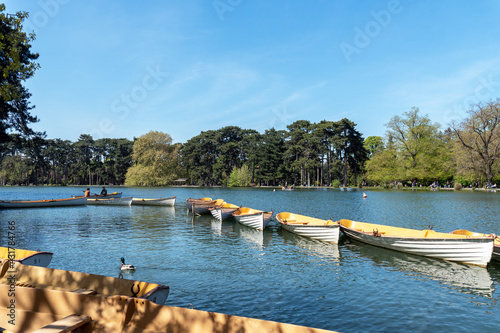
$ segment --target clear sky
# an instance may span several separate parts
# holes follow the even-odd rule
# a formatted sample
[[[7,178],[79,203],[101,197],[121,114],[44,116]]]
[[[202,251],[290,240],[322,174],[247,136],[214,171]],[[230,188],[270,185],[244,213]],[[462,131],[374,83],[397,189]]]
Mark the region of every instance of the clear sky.
[[[500,98],[500,1],[392,0],[388,1],[294,0],[271,1],[267,0],[152,0],[148,1],[46,0],[28,1],[6,0],[6,12],[29,11],[30,17],[25,27],[37,35],[32,50],[39,53],[40,70],[26,84],[32,94],[33,113],[41,119],[33,128],[47,132],[47,137],[76,141],[80,134],[90,134],[95,138],[134,138],[153,130],[169,133],[175,142],[184,142],[204,131],[233,125],[262,132],[269,128],[286,129],[286,125],[300,119],[318,122],[324,119],[336,121],[345,117],[355,122],[364,137],[384,134],[390,118],[416,107],[445,129],[452,119],[464,119],[469,104]]]

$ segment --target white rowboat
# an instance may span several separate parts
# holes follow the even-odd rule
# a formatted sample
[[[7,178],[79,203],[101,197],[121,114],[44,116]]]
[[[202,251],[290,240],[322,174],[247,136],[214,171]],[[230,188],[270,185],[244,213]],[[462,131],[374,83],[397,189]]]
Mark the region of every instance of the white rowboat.
[[[263,231],[269,223],[273,212],[268,212],[257,210],[251,208],[245,207],[241,207],[232,214],[233,218],[238,222],[246,226]]]
[[[305,237],[334,243],[338,243],[340,231],[339,224],[331,220],[324,220],[301,215],[287,212],[283,212],[276,215],[276,218],[283,228],[288,231]]]
[[[126,206],[130,206],[132,202],[133,198],[134,197],[127,197],[123,198],[107,198],[103,199],[97,198],[88,198],[87,200],[87,204],[92,205],[109,205]]]
[[[221,221],[225,220],[231,217],[233,212],[234,212],[241,207],[239,206],[228,203],[223,203],[223,204],[209,208],[210,213],[217,219]]]
[[[172,207],[175,205],[176,197],[177,196],[173,196],[173,197],[155,199],[137,198],[133,198],[132,203],[132,205],[140,205],[159,206],[168,206]]]
[[[24,201],[0,201],[0,208],[40,208],[51,207],[74,206],[81,206],[87,204],[87,198],[82,197],[80,198],[74,198],[60,199],[46,200]]]
[[[368,244],[412,254],[475,265],[481,266],[485,267],[490,261],[492,256],[494,237],[475,237],[437,232],[433,230],[419,230],[395,227],[354,221],[344,219],[338,221],[341,229],[344,234],[349,237]]]

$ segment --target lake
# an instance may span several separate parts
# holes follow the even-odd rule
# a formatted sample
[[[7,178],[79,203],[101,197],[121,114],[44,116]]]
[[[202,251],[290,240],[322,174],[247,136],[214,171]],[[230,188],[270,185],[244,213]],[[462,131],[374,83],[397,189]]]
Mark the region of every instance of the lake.
[[[92,206],[37,209],[0,210],[1,245],[6,246],[8,221],[16,221],[16,247],[53,252],[54,256],[49,267],[119,277],[121,257],[138,268],[135,272],[124,274],[126,278],[170,285],[170,294],[165,305],[181,307],[192,305],[195,309],[347,332],[498,332],[500,328],[500,297],[497,291],[500,280],[500,262],[493,262],[485,268],[408,255],[351,241],[342,236],[338,245],[315,241],[297,236],[281,229],[274,220],[263,233],[231,221],[219,222],[208,215],[193,217],[186,209],[185,199],[206,197],[221,198],[231,203],[274,212],[288,211],[325,219],[349,219],[425,230],[431,225],[435,231],[447,232],[458,229],[500,234],[500,193],[461,191],[365,191],[367,198],[362,198],[362,191],[343,192],[332,189],[298,189],[291,191],[263,189],[191,188],[145,188],[109,187],[108,192],[123,192],[123,196],[158,198],[177,195],[176,207],[114,207]],[[25,199],[55,199],[83,193],[83,187],[0,187],[0,200]],[[92,192],[100,192],[100,187],[94,187]]]

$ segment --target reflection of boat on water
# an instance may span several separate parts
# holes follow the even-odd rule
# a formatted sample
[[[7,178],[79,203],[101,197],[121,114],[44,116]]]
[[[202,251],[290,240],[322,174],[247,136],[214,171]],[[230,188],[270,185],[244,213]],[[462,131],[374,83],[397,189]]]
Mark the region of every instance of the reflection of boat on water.
[[[330,243],[318,240],[303,237],[296,234],[284,231],[280,231],[280,233],[283,238],[285,243],[291,245],[298,247],[309,255],[315,256],[319,256],[328,259],[332,259],[337,262],[340,257],[339,249],[337,244]]]
[[[264,232],[238,223],[234,223],[233,231],[241,238],[249,242],[258,246],[259,248],[263,248],[272,238],[272,234],[268,232],[264,231]]]
[[[407,253],[440,259],[465,263],[481,266],[486,266],[491,259],[493,248],[493,237],[479,237],[475,238],[461,235],[438,232],[431,230],[419,230],[368,223],[343,219],[338,221],[341,229],[344,234],[349,237],[365,243]]]
[[[417,279],[424,278],[438,282],[458,290],[464,293],[481,295],[491,297],[494,291],[493,281],[487,268],[472,265],[468,265],[449,261],[439,260],[389,250],[370,245],[354,240],[350,240],[344,246],[351,251],[358,254],[363,258],[367,258],[373,261],[379,266],[397,270]]]

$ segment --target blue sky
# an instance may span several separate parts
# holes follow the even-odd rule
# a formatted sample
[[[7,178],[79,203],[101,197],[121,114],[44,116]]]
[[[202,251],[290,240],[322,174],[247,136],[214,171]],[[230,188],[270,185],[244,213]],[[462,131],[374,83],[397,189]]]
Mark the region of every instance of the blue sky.
[[[134,138],[153,130],[169,133],[175,142],[185,142],[202,131],[233,125],[262,132],[271,128],[281,129],[301,118],[317,123],[324,119],[336,121],[345,117],[355,122],[363,136],[384,135],[388,121],[415,106],[444,128],[454,119],[463,119],[470,104],[500,98],[500,1],[414,1],[407,0],[373,1],[317,0],[303,1],[233,0],[105,1],[49,0],[27,1],[5,0],[6,12],[29,11],[30,17],[24,26],[38,35],[32,49],[39,54],[40,69],[26,84],[32,94],[33,113],[41,119],[33,128],[47,132],[47,137],[76,141],[80,134],[90,134],[95,138]]]

